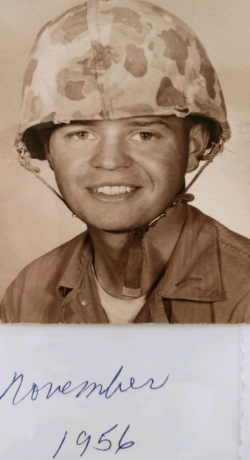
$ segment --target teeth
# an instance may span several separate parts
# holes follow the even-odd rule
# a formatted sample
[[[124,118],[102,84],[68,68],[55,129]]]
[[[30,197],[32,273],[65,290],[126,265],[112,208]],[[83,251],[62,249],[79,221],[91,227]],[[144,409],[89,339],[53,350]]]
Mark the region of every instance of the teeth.
[[[130,193],[130,192],[135,189],[128,186],[103,186],[105,187],[100,187],[94,190],[94,191],[98,193],[102,193],[106,195],[117,195],[125,193]]]

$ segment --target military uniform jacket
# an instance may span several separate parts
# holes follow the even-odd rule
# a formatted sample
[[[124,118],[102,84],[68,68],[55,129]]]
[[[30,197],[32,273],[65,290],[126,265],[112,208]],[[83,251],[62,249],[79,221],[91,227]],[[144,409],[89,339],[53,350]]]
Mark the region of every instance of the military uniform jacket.
[[[150,322],[161,323],[250,323],[250,241],[226,228],[194,207],[188,206],[185,223],[182,229],[177,243],[168,262],[165,272],[134,321],[136,323]],[[89,233],[85,232],[33,262],[22,271],[8,289],[1,305],[1,318],[3,322],[50,323],[109,323],[100,301],[92,269],[93,247]]]

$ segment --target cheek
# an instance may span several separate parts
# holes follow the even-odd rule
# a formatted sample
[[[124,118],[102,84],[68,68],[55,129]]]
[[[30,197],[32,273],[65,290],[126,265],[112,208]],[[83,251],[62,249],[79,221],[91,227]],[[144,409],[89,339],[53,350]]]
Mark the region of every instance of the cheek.
[[[65,143],[61,142],[54,143],[52,142],[50,146],[50,161],[52,165],[55,175],[56,179],[58,183],[63,180],[66,181],[72,180],[73,181],[79,176],[82,170],[84,170],[84,156],[79,154],[76,148],[72,148],[72,146]]]
[[[156,190],[169,189],[174,191],[177,187],[183,183],[185,175],[186,169],[186,161],[183,160],[182,157],[177,154],[174,156],[166,155],[160,157],[157,161],[152,161],[148,164],[147,171],[148,175],[150,176]]]

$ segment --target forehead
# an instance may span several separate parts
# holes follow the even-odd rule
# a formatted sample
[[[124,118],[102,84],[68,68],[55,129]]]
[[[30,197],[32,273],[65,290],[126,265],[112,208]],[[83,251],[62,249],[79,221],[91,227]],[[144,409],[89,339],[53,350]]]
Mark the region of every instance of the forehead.
[[[126,128],[129,127],[147,127],[151,126],[156,125],[167,127],[172,127],[181,128],[185,124],[187,120],[182,118],[179,118],[175,116],[142,116],[140,117],[133,117],[115,120],[81,120],[71,121],[69,124],[61,125],[56,129],[79,126],[80,127],[91,127],[102,128],[104,129],[108,127]]]

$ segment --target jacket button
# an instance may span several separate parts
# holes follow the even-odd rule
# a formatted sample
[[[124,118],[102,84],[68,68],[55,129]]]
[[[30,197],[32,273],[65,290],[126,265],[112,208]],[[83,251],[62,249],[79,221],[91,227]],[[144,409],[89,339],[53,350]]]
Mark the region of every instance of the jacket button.
[[[87,301],[83,299],[82,301],[81,299],[81,305],[86,306],[88,305],[88,302]]]

